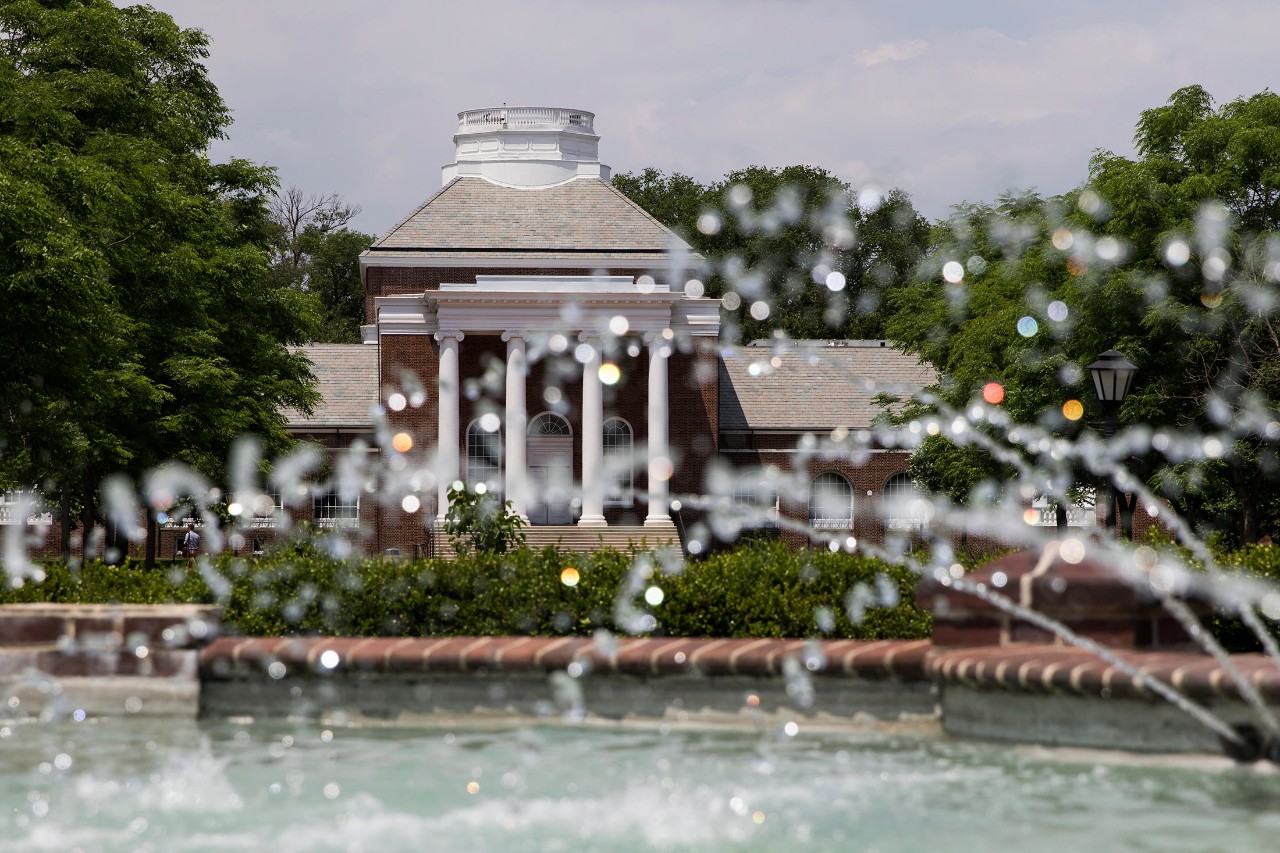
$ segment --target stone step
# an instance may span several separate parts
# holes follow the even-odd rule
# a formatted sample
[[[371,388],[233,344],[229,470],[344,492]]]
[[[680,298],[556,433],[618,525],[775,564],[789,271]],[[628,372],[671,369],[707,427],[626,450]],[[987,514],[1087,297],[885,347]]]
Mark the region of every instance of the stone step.
[[[541,550],[549,546],[556,546],[569,552],[584,553],[602,548],[611,548],[625,552],[637,550],[664,548],[680,553],[678,534],[674,528],[665,529],[635,525],[623,525],[595,528],[583,528],[572,525],[556,526],[536,525],[524,529],[526,545],[535,550]],[[437,550],[437,556],[447,559],[453,559],[453,549],[444,542]]]

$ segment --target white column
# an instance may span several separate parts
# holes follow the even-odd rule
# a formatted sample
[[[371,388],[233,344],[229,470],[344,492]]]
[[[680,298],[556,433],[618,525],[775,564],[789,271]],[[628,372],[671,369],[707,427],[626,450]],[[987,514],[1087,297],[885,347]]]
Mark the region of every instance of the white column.
[[[434,337],[439,343],[438,386],[439,390],[437,458],[438,496],[438,519],[443,521],[447,511],[449,490],[453,483],[460,478],[459,451],[459,408],[460,398],[459,345],[464,336],[461,331],[437,331]]]
[[[648,511],[645,526],[674,526],[670,516],[669,481],[672,471],[669,443],[668,382],[668,359],[671,344],[661,335],[652,335],[647,342],[649,354],[648,377],[648,420],[647,424],[648,472]]]
[[[527,369],[525,340],[522,333],[508,331],[502,336],[507,343],[505,398],[505,449],[504,484],[505,498],[511,502],[513,511],[527,521],[526,437],[528,416],[526,402]]]
[[[590,347],[592,353],[583,368],[582,409],[582,511],[578,522],[579,526],[594,527],[607,525],[603,513],[604,481],[603,458],[603,410],[602,385],[598,372],[602,363],[600,341],[597,337],[581,336],[583,343]]]

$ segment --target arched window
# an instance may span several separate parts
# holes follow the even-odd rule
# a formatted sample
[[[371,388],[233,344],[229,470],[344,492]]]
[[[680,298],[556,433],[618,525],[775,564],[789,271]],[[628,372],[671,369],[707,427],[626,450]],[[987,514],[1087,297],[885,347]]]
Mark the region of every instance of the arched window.
[[[530,422],[527,433],[530,436],[571,437],[572,433],[568,422],[561,416],[551,413],[541,413]]]
[[[811,527],[821,529],[848,529],[852,527],[853,512],[852,487],[844,477],[834,472],[819,474],[811,483],[809,493],[809,522]]]
[[[610,417],[603,423],[603,447],[606,482],[605,503],[615,505],[630,505],[633,500],[633,435],[630,425],[620,417]]]
[[[483,482],[489,490],[500,491],[502,486],[502,456],[503,444],[501,428],[490,432],[482,426],[482,419],[477,419],[468,426],[466,436],[466,482],[471,489]]]
[[[779,518],[777,489],[766,475],[761,471],[754,471],[742,475],[735,481],[733,497],[735,517],[743,527],[775,527]]]
[[[892,475],[885,484],[883,494],[882,509],[887,530],[916,530],[924,528],[927,524],[929,513],[929,505],[921,492],[906,473]]]

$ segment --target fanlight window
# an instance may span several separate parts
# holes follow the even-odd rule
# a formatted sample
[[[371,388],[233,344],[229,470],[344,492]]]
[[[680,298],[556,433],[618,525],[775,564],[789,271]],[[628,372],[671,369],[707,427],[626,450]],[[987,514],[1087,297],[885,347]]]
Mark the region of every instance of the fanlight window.
[[[530,422],[527,435],[536,436],[571,437],[571,431],[568,422],[560,416],[550,413],[544,413],[539,415]]]
[[[811,483],[809,493],[809,522],[811,527],[822,529],[847,529],[852,527],[853,512],[852,487],[844,477],[832,472],[817,475]]]
[[[605,498],[606,503],[615,504],[630,504],[633,499],[633,437],[630,425],[620,418],[613,417],[606,420],[603,426],[603,447],[605,468],[608,476]]]
[[[890,530],[916,530],[926,528],[930,512],[929,505],[923,494],[915,485],[907,473],[900,473],[891,477],[884,486],[883,499],[883,509],[886,527]]]
[[[469,425],[466,435],[466,481],[469,487],[473,488],[482,483],[490,490],[499,490],[501,486],[503,442],[501,428],[491,432],[483,428],[479,419]]]

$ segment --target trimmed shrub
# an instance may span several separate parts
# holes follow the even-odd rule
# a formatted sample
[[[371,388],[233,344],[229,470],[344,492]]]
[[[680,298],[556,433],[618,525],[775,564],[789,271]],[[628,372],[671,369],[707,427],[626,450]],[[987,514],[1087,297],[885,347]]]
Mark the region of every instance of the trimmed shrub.
[[[908,570],[856,555],[792,550],[779,543],[758,543],[665,573],[658,556],[604,549],[588,554],[520,548],[504,554],[476,553],[451,561],[337,560],[305,542],[283,547],[258,560],[221,556],[206,571],[184,564],[150,571],[133,562],[114,567],[95,562],[76,568],[51,562],[42,581],[0,590],[0,603],[23,601],[151,603],[172,602],[223,603],[227,630],[246,635],[441,636],[453,635],[589,635],[600,628],[623,633],[643,632],[671,636],[748,637],[927,638],[932,618],[912,604],[916,577]],[[653,586],[662,590],[661,604],[649,604],[645,593]],[[561,579],[571,567],[572,585]]]

